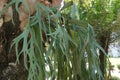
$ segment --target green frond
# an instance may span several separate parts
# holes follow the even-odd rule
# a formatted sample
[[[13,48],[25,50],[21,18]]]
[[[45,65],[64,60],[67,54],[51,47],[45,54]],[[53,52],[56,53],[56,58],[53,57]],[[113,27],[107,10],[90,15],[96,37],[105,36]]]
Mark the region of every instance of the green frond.
[[[28,24],[23,32],[17,37],[13,40],[13,42],[12,47],[14,44],[16,52],[17,62],[19,62],[19,59],[20,55],[24,55],[24,64],[29,73],[28,76],[28,80],[48,80],[46,79],[55,80],[55,79],[60,80],[103,80],[103,76],[100,70],[99,64],[99,60],[97,50],[98,49],[102,50],[102,49],[97,42],[95,38],[95,33],[93,28],[90,24],[86,25],[86,21],[84,26],[80,20],[80,14],[76,5],[77,4],[72,4],[71,10],[69,10],[69,14],[63,11],[62,14],[60,11],[52,9],[43,5],[44,4],[37,3],[35,8],[36,12],[34,16],[29,15],[29,19]],[[20,2],[24,2],[25,6],[29,13],[29,8],[25,0],[21,0],[15,1],[13,0],[16,6],[16,9],[19,13],[19,9],[18,6]],[[22,47],[21,48],[20,43],[22,43]],[[62,16],[63,20],[60,20]]]

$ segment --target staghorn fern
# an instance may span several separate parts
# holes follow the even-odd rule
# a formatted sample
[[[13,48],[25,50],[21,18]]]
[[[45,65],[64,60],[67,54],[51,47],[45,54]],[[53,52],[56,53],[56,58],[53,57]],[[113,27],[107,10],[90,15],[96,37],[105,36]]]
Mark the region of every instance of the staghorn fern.
[[[35,8],[36,12],[35,15],[27,17],[29,18],[28,24],[22,33],[17,37],[13,40],[13,42],[12,46],[15,45],[15,46],[17,61],[19,64],[19,58],[21,54],[24,55],[24,64],[29,73],[28,76],[28,80],[49,80],[47,79],[54,80],[56,79],[59,80],[101,80],[103,79],[99,66],[99,61],[97,53],[97,48],[101,49],[101,48],[95,39],[94,31],[91,25],[88,24],[87,26],[80,26],[83,25],[79,23],[80,22],[78,13],[77,8],[75,4],[73,4],[71,10],[67,13],[63,11],[62,13],[54,8],[51,9],[39,3],[37,3]],[[18,6],[20,2],[24,2],[26,0],[11,0],[10,4],[11,3],[16,5],[16,9],[19,13],[19,9]],[[23,43],[22,48],[20,51],[18,50],[20,41]],[[45,44],[49,41],[51,42],[47,44],[47,48],[42,45]],[[40,8],[44,10],[45,11],[40,12]],[[27,4],[26,7],[28,7],[28,11],[29,13],[29,8]],[[45,36],[46,40],[44,42],[44,38]],[[45,35],[42,34],[44,31]],[[77,23],[74,21],[78,21],[78,23]]]

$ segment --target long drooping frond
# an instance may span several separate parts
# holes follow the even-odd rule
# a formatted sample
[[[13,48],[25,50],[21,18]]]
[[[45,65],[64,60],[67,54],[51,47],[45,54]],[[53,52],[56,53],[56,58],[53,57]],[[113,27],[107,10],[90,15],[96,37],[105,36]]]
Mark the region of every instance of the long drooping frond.
[[[53,7],[51,8],[44,5],[40,3],[36,3],[35,8],[35,13],[31,14],[30,8],[28,4],[25,0],[11,0],[10,5],[14,3],[19,14],[19,4],[24,2],[24,6],[25,6],[27,11],[28,11],[27,23],[22,33],[17,37],[13,40],[13,42],[12,46],[15,45],[15,46],[17,61],[19,64],[19,59],[20,55],[24,55],[24,64],[29,73],[28,76],[28,80],[43,80],[47,79],[53,80],[57,79],[58,80],[97,80],[97,79],[101,80],[103,79],[99,66],[99,59],[97,51],[97,49],[102,49],[97,42],[95,38],[95,33],[93,27],[89,24],[80,20],[80,14],[77,7],[75,3],[70,3],[71,6],[63,9],[60,12],[57,8]],[[22,41],[22,47],[19,51],[19,43],[21,43]],[[66,4],[64,5],[68,5],[70,4]]]

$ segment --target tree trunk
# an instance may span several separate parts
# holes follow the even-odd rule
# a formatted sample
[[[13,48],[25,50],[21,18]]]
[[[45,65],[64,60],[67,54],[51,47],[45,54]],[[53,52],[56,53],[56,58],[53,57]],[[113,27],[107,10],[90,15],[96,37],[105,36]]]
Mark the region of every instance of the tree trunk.
[[[103,76],[104,78],[106,73],[106,72],[105,68],[106,70],[106,55],[108,54],[108,50],[109,46],[110,36],[111,32],[110,31],[106,31],[101,35],[99,37],[99,42],[101,46],[104,50],[106,53],[105,55],[104,52],[100,50],[99,52],[100,66]]]
[[[16,57],[15,50],[13,47],[10,51],[11,44],[13,39],[18,36],[21,32],[19,28],[19,22],[20,24],[19,20],[18,15],[15,9],[13,9],[13,13],[14,17],[13,15],[13,20],[15,24],[12,23],[12,21],[10,21],[6,23],[4,23],[2,27],[0,29],[0,80],[27,80],[27,71],[24,66],[22,62],[19,64],[16,63]]]

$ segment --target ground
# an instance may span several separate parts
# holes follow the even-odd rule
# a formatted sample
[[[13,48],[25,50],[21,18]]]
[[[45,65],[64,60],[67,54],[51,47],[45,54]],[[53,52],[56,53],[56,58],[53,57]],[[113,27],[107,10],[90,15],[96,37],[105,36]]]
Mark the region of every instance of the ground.
[[[120,71],[117,67],[118,64],[120,64],[120,58],[110,58],[110,61],[113,66],[114,64],[114,67],[112,71],[111,70],[111,75],[114,76],[115,76],[119,78],[120,78]]]

